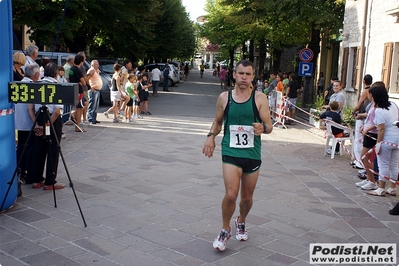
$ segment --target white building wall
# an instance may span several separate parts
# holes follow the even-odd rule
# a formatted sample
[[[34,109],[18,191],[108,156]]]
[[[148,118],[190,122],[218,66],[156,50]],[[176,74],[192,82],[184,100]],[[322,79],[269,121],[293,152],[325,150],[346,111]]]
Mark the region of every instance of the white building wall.
[[[384,46],[385,43],[394,42],[393,58],[391,66],[391,72],[389,86],[390,97],[399,99],[399,87],[395,84],[399,84],[398,80],[399,48],[399,24],[396,16],[388,14],[397,9],[399,13],[399,0],[368,0],[368,14],[366,27],[365,50],[365,55],[363,75],[368,74],[373,75],[373,81],[380,81],[382,77]],[[347,0],[345,10],[344,26],[342,34],[342,49],[348,47],[350,48],[347,71],[347,85],[351,78],[353,66],[353,54],[350,53],[361,44],[361,37],[363,22],[365,0]],[[352,101],[356,101],[358,97],[349,97]],[[342,50],[341,52],[341,61],[342,59]]]

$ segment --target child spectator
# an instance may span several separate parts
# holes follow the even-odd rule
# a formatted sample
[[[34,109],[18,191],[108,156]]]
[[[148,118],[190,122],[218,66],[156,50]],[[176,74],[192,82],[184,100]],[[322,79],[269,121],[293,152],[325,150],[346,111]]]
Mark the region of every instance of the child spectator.
[[[282,80],[283,80],[283,76],[280,72],[277,76],[277,83],[276,90],[283,93],[284,87]]]
[[[134,92],[135,88],[136,76],[133,74],[129,74],[128,76],[128,80],[125,86],[127,95],[128,95],[130,99],[126,107],[126,118],[125,122],[135,122],[135,120],[136,119],[132,118],[133,107],[133,104],[135,100],[136,96]]]
[[[320,119],[323,119],[332,121],[338,124],[341,124],[341,117],[338,113],[339,104],[335,101],[332,101],[329,105],[330,109],[320,115]],[[336,127],[332,126],[332,132],[334,136],[338,138],[344,136],[343,129],[340,129]],[[337,143],[335,149],[335,154],[338,154],[340,150],[340,145],[341,144]],[[332,150],[330,148],[328,151],[327,149],[327,154],[331,155]]]
[[[63,66],[59,66],[58,73],[58,79],[59,83],[68,83],[67,79],[64,77],[65,71]]]
[[[264,77],[260,76],[259,75],[256,87],[257,91],[262,92],[263,92],[264,86],[263,78]]]

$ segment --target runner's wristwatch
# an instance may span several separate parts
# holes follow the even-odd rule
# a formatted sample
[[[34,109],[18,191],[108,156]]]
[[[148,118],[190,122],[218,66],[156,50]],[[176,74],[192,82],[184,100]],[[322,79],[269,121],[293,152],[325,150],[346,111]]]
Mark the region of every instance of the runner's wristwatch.
[[[214,136],[216,136],[214,133],[210,132],[207,134],[207,137],[209,137],[213,135]]]

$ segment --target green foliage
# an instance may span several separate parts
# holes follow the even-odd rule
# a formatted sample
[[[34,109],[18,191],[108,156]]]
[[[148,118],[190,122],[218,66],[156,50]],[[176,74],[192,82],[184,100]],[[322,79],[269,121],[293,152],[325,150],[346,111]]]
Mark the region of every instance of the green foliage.
[[[352,113],[353,109],[352,107],[346,106],[348,107],[344,107],[343,111],[342,124],[346,126],[351,127],[355,126],[355,119]]]
[[[284,47],[301,46],[305,46],[313,42],[315,46],[319,46],[320,40],[320,34],[329,35],[336,32],[342,25],[345,4],[345,0],[310,0],[302,1],[280,0],[208,0],[206,10],[210,13],[206,17],[206,21],[201,30],[201,36],[208,38],[214,44],[218,44],[224,49],[235,49],[242,46],[245,41],[252,40],[259,44],[260,42],[265,40],[268,45],[267,52],[272,53],[274,49],[280,50]],[[320,48],[314,50],[316,58]],[[314,38],[314,36],[319,36],[319,38]]]
[[[120,0],[98,0],[94,1],[80,0],[69,1],[60,33],[58,43],[66,47],[72,52],[83,50],[89,45],[92,54],[101,54],[101,56],[109,56],[127,58],[142,58],[146,56],[157,58],[191,57],[195,48],[195,38],[192,24],[180,0],[150,0],[142,1]],[[30,27],[31,39],[40,47],[45,45],[52,49],[64,11],[65,0],[50,1],[46,0],[13,0],[13,23],[20,25],[26,25]]]
[[[314,108],[320,110],[321,110],[321,108],[324,104],[324,99],[323,95],[318,95],[316,98],[316,100],[314,104]]]

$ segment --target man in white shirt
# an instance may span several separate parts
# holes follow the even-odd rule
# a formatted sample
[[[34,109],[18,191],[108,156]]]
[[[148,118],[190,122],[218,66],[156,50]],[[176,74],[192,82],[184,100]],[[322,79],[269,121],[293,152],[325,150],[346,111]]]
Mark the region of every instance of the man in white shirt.
[[[159,68],[158,64],[155,64],[155,68],[151,71],[151,75],[153,87],[153,96],[157,97],[158,96],[157,94],[159,83],[161,78],[161,74],[162,74]]]
[[[92,66],[88,71],[87,75],[89,79],[88,80],[89,86],[90,84],[90,89],[88,92],[89,97],[88,114],[88,120],[90,124],[95,124],[100,123],[97,119],[97,111],[99,106],[100,96],[100,91],[103,85],[101,77],[99,74],[99,64],[97,60],[92,60],[91,62],[91,66]]]
[[[25,71],[25,67],[28,65],[33,64],[39,65],[34,61],[37,59],[38,55],[39,48],[35,45],[31,45],[27,47],[26,52],[26,61],[25,65],[21,67],[23,71]]]

